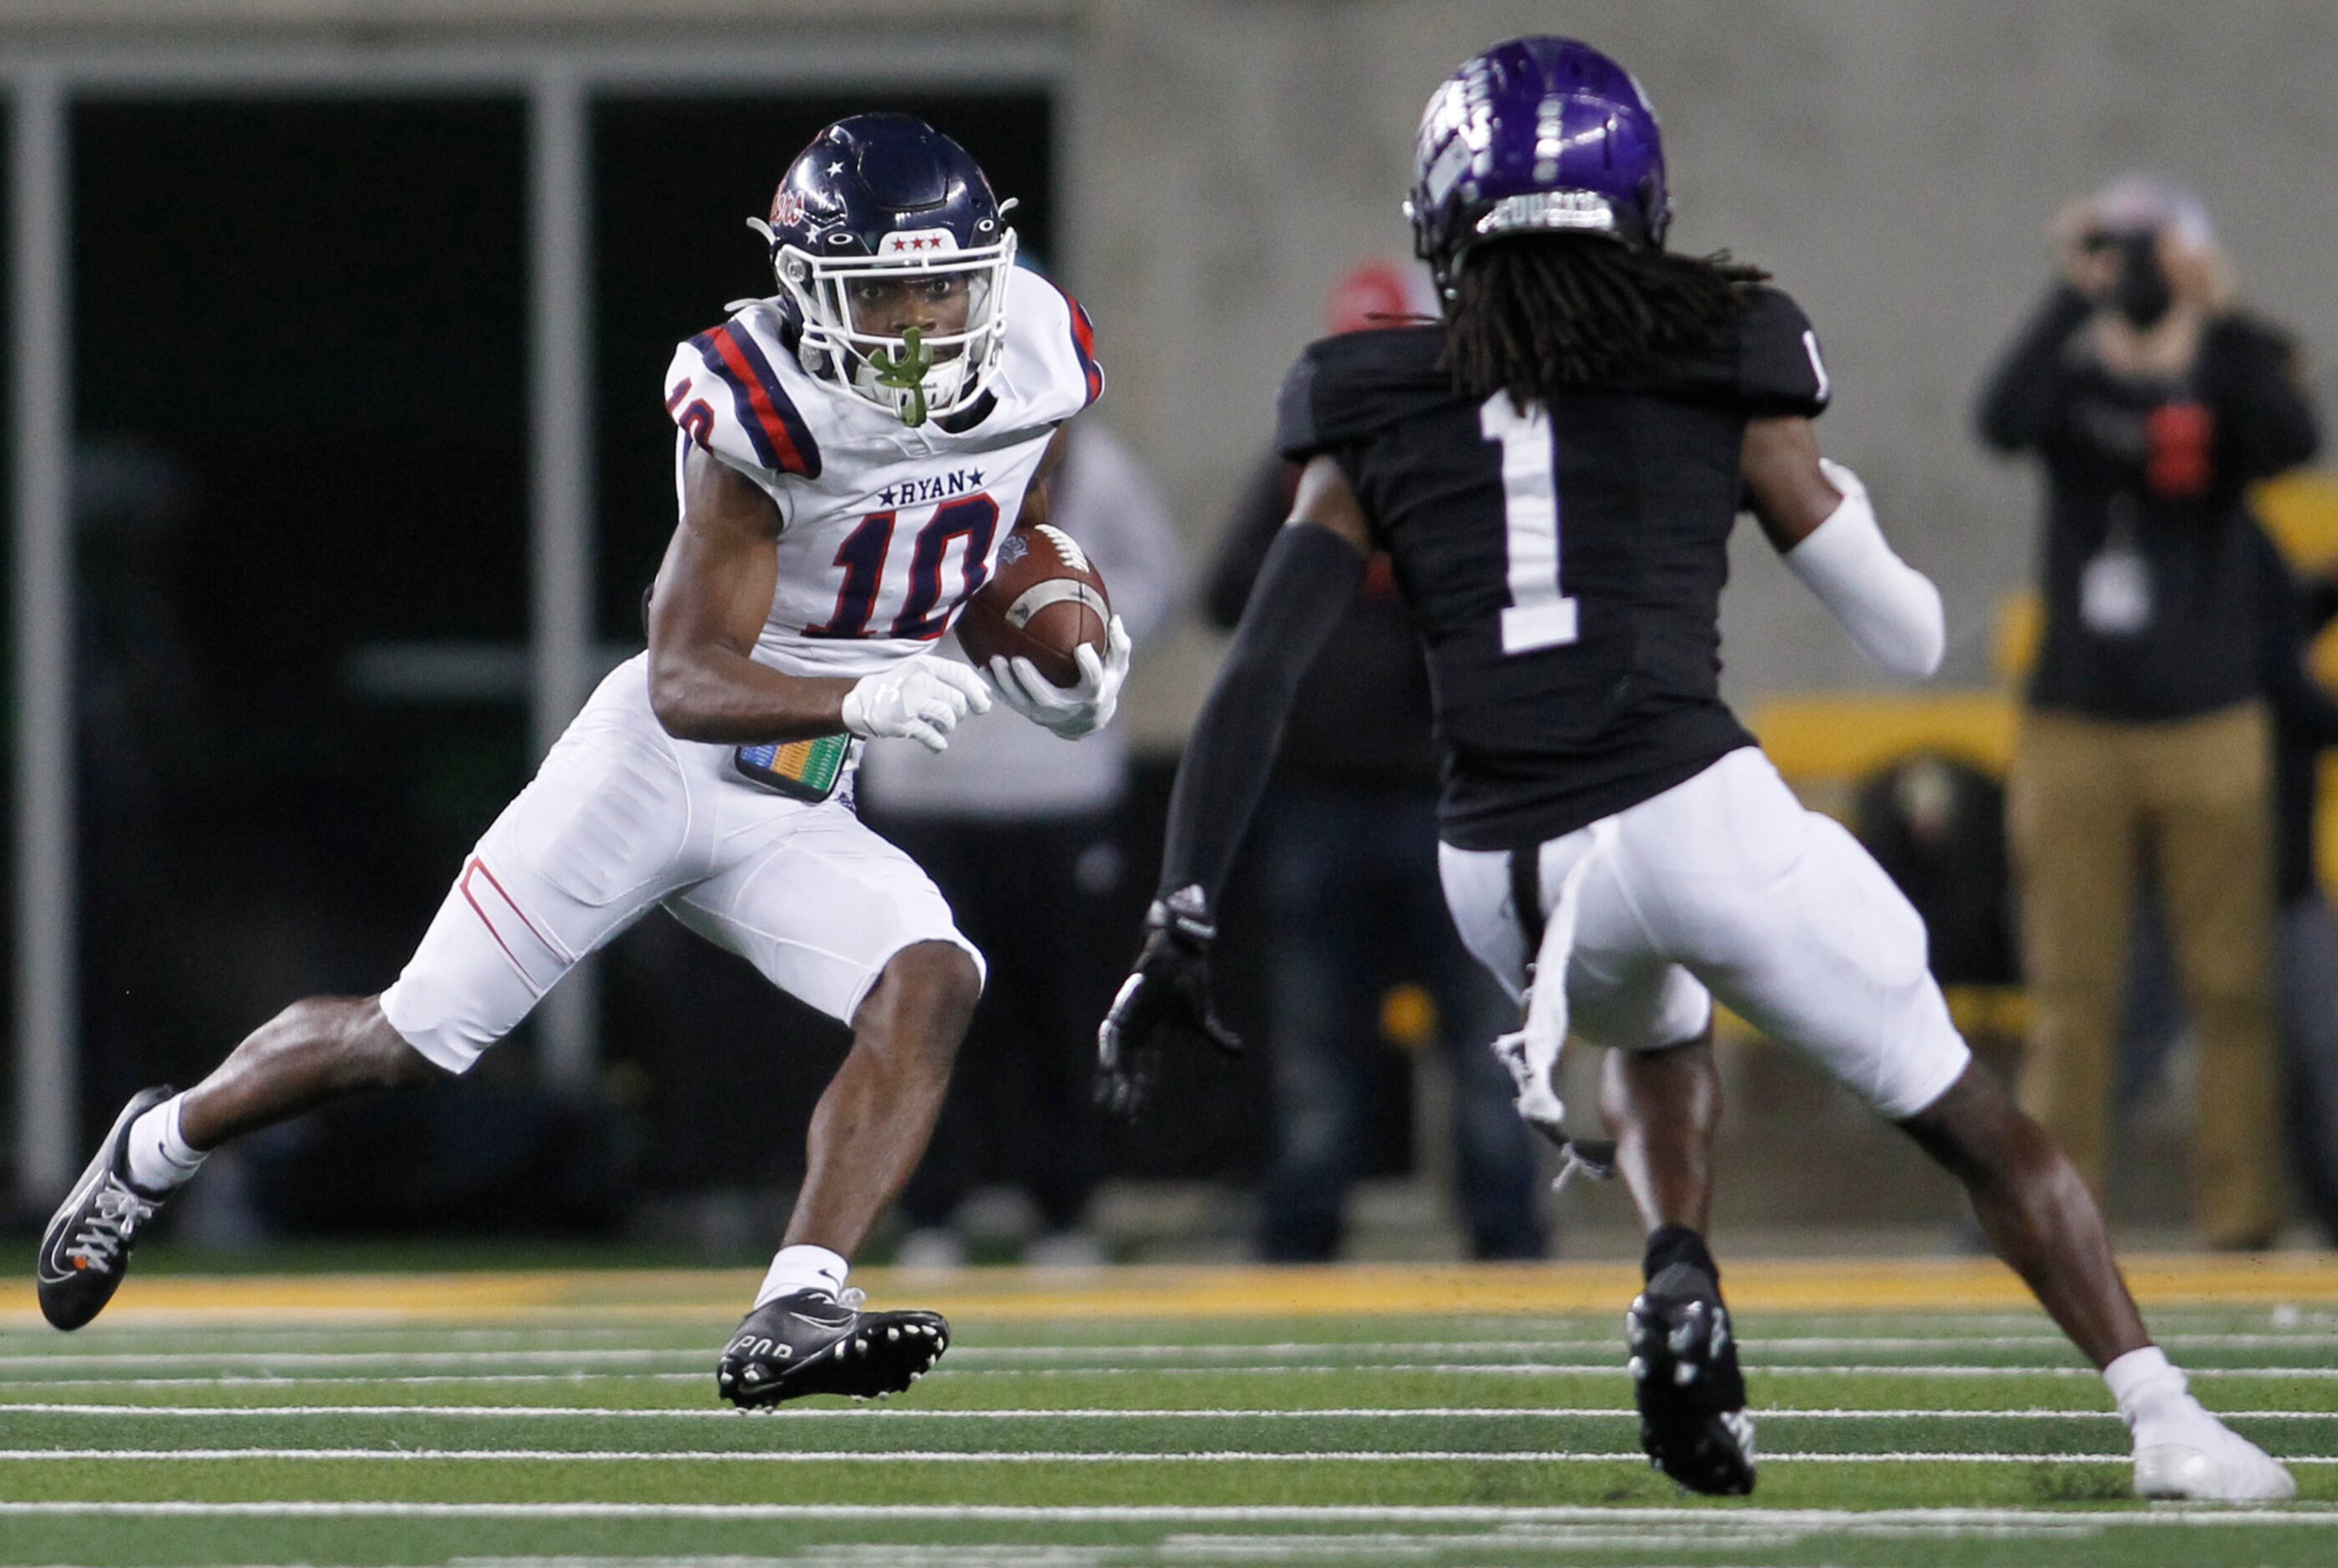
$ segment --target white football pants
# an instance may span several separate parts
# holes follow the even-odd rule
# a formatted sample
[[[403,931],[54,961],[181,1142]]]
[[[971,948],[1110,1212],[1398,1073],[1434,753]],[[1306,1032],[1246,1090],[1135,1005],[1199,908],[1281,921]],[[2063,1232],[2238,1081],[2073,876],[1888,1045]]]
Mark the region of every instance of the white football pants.
[[[1659,1049],[1694,1039],[1709,1023],[1714,996],[1765,1034],[1797,1049],[1885,1117],[1901,1120],[1932,1104],[1962,1073],[1970,1057],[1928,968],[1928,937],[1921,919],[1891,879],[1838,822],[1803,808],[1762,752],[1751,747],[1734,751],[1689,780],[1606,819],[1539,846],[1537,884],[1546,921],[1564,891],[1576,899],[1574,941],[1565,969],[1569,1032],[1592,1044],[1630,1050]],[[1449,906],[1468,948],[1518,998],[1532,956],[1513,903],[1510,854],[1440,846],[1440,868]]]
[[[847,1024],[893,955],[918,942],[949,942],[982,965],[981,955],[958,931],[940,893],[909,856],[865,827],[840,795],[816,805],[785,798],[739,778],[730,746],[676,740],[650,710],[646,653],[614,670],[548,754],[537,774],[479,839],[408,965],[380,1000],[388,1023],[427,1059],[457,1073],[516,1026],[568,969],[661,902],[690,928],[749,959],[772,984]]]

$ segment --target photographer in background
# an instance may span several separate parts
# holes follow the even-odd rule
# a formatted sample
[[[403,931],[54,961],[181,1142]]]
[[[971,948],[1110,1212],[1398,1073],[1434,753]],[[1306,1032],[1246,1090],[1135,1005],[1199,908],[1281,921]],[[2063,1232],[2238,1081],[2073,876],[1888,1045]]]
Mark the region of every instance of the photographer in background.
[[[2019,875],[2025,965],[2034,1009],[2022,1097],[2099,1193],[2105,1182],[2114,1044],[2139,850],[2151,854],[2184,991],[2200,1038],[2194,1177],[2198,1226],[2209,1245],[2237,1250],[2269,1245],[2280,1224],[2274,1020],[2270,734],[2260,666],[2264,580],[2244,487],[2311,458],[2319,437],[2289,338],[2234,308],[2231,276],[2197,197],[2162,179],[2131,175],[2064,209],[2053,226],[2064,277],[1989,381],[1979,413],[1982,437],[1999,451],[2034,451],[2045,465],[2048,499],[2043,544],[2045,627],[2009,788],[2009,828]]]

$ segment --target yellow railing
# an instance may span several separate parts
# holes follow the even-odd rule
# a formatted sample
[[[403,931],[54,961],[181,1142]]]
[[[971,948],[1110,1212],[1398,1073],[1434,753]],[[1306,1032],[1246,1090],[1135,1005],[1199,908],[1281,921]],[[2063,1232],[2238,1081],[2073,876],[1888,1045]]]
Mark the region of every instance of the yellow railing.
[[[1783,774],[1816,808],[1838,811],[1860,779],[1911,752],[1936,751],[1963,759],[2000,778],[2009,765],[2019,709],[2014,694],[2034,662],[2042,621],[2034,592],[2009,595],[1999,605],[1991,642],[1991,668],[2002,685],[1996,690],[1782,694],[1761,699],[1748,710],[1748,723]],[[2338,558],[2338,472],[2304,471],[2256,487],[2251,499],[2269,532],[2294,564],[2316,566]],[[2313,668],[2324,682],[2338,690],[2338,624],[2333,626],[2313,649]],[[2338,820],[2338,752],[2323,760],[2319,812],[2324,824]],[[2321,832],[2319,870],[2323,885],[2338,892],[2338,832]]]

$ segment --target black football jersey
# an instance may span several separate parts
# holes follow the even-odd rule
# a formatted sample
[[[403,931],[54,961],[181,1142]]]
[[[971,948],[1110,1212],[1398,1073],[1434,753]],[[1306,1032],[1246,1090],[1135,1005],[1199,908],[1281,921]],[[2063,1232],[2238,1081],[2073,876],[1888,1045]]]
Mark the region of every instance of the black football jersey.
[[[1727,576],[1727,541],[1743,502],[1740,448],[1750,416],[1819,414],[1830,390],[1815,338],[1803,312],[1785,293],[1763,287],[1714,351],[1633,384],[1584,388],[1520,411],[1504,393],[1480,402],[1457,396],[1440,365],[1441,328],[1426,325],[1354,333],[1320,340],[1303,353],[1280,394],[1277,447],[1294,461],[1329,453],[1338,461],[1390,556],[1428,660],[1444,759],[1440,836],[1463,849],[1514,848],[1567,833],[1670,789],[1752,740],[1719,697],[1718,600]]]

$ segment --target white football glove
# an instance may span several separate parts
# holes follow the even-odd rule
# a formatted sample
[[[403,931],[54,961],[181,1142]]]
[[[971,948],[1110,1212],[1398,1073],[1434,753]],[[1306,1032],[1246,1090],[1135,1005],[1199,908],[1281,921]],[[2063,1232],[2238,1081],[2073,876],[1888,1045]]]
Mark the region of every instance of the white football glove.
[[[1022,716],[1065,739],[1077,739],[1103,729],[1115,715],[1118,692],[1129,671],[1133,643],[1119,615],[1115,614],[1108,622],[1105,653],[1100,658],[1092,645],[1080,644],[1074,655],[1082,673],[1079,683],[1070,688],[1059,688],[1041,675],[1028,658],[995,656],[987,671],[1007,703]]]
[[[865,738],[908,737],[937,753],[947,750],[949,731],[970,711],[980,715],[991,709],[991,697],[982,680],[967,665],[923,655],[860,679],[842,701],[841,718],[848,731]]]

